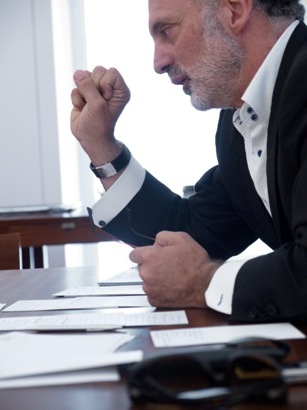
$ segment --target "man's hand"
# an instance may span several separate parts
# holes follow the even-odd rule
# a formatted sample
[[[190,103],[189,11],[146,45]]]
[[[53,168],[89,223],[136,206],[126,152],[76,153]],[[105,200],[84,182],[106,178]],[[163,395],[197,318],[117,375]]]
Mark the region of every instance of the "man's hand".
[[[150,304],[157,307],[207,307],[204,294],[207,289],[214,274],[220,264],[211,260],[204,248],[203,248],[186,233],[182,232],[175,232],[161,231],[156,237],[154,245],[150,246],[136,248],[130,254],[130,259],[139,265],[139,271],[140,275],[143,280],[143,288],[148,297]]]
[[[72,90],[71,97],[73,107],[71,115],[71,130],[85,151],[89,156],[94,165],[98,166],[115,158],[119,153],[121,148],[114,138],[114,128],[119,117],[130,98],[130,92],[119,72],[113,68],[108,70],[102,67],[96,67],[92,72],[77,70],[74,75],[74,80],[77,87]]]

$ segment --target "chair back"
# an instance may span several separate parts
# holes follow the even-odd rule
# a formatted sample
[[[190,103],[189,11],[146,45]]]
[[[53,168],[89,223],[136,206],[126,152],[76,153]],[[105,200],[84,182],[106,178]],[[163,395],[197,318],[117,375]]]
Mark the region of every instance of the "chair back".
[[[20,233],[6,233],[4,234],[0,234],[0,270],[11,269],[21,269],[21,254]]]

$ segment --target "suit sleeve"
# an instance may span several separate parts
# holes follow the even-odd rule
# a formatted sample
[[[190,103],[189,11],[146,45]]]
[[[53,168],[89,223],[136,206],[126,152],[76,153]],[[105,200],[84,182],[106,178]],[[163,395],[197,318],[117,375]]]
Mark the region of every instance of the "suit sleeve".
[[[243,251],[246,247],[256,239],[255,235],[238,215],[220,181],[219,170],[218,166],[208,171],[195,185],[196,193],[187,199],[181,197],[170,190],[150,174],[146,173],[145,181],[141,189],[128,204],[104,229],[110,233],[126,242],[144,246],[153,242],[143,237],[145,236],[153,238],[161,230],[178,231],[184,231],[188,233],[207,250],[211,257],[224,260]]]

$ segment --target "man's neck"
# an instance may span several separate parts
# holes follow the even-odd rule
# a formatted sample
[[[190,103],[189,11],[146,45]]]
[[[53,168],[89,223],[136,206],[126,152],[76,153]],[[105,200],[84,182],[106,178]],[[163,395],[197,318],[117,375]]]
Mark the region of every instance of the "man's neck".
[[[279,18],[273,21],[262,14],[256,11],[251,19],[242,36],[242,43],[245,50],[245,56],[241,76],[240,85],[237,96],[237,100],[234,107],[239,108],[242,106],[243,102],[241,98],[253,78],[265,59],[280,37],[294,20],[295,19],[285,19]]]

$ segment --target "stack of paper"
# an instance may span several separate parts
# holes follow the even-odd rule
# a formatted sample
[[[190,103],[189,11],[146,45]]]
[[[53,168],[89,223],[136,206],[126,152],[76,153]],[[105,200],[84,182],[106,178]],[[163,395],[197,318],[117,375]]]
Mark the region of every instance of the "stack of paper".
[[[124,285],[126,286],[119,285],[113,286],[89,286],[72,288],[61,291],[53,294],[54,297],[65,297],[88,296],[97,296],[132,295],[143,295],[145,294],[143,290],[142,285]]]
[[[5,308],[3,312],[11,312],[47,310],[64,310],[87,309],[96,309],[122,307],[151,307],[143,290],[137,268],[133,267],[119,274],[105,282],[100,282],[94,286],[81,286],[62,290],[53,294],[56,299],[45,300],[20,300]]]
[[[185,311],[152,312],[148,311],[142,312],[134,312],[136,309],[130,309],[131,313],[124,312],[76,314],[63,314],[47,316],[34,316],[20,317],[0,318],[0,331],[25,330],[96,330],[105,330],[112,329],[124,326],[128,327],[143,326],[180,325],[188,324],[188,320]]]
[[[104,296],[67,298],[63,298],[46,300],[21,300],[5,308],[2,312],[34,311],[57,310],[93,309],[97,309],[117,307],[149,307],[151,306],[148,301],[146,296]]]
[[[142,357],[142,351],[114,353],[117,348],[132,340],[133,336],[123,333],[102,334],[64,335],[29,334],[20,332],[11,332],[0,336],[0,388],[75,383],[112,380],[118,380],[118,374],[115,365],[140,361]]]
[[[251,338],[263,338],[269,340],[296,339],[305,338],[305,335],[296,328],[291,323],[271,323],[267,324],[236,325],[230,326],[206,327],[180,329],[176,329],[156,331],[151,331],[151,336],[155,347],[169,347],[192,346],[205,344],[226,343],[234,342],[239,340]]]

